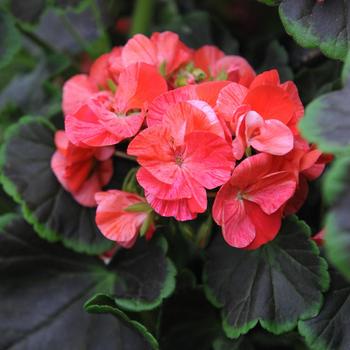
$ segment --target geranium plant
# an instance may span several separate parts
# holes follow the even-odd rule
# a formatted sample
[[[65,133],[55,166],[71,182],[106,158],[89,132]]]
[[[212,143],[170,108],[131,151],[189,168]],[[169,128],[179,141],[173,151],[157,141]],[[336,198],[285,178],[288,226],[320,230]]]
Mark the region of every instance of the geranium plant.
[[[86,0],[80,3],[51,1],[31,6],[31,11],[10,0],[0,6],[0,72],[5,77],[0,84],[0,106],[5,128],[0,154],[1,205],[0,228],[0,349],[132,349],[197,350],[254,349],[321,349],[344,350],[350,348],[349,303],[350,238],[348,169],[349,161],[348,93],[350,60],[347,56],[347,1],[260,0],[271,8],[253,0],[201,4],[207,12],[197,10],[195,2],[185,5],[177,1],[156,2],[148,0],[108,5],[103,1]],[[58,19],[65,30],[50,32]],[[94,38],[87,28],[94,24]],[[281,21],[272,6],[278,6]]]

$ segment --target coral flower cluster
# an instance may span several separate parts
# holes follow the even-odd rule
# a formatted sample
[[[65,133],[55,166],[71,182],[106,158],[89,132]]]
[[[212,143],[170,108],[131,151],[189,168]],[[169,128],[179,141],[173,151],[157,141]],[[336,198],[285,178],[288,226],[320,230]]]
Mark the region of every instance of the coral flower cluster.
[[[292,81],[281,82],[277,71],[273,70],[257,75],[247,61],[240,56],[226,55],[215,46],[205,46],[195,50],[189,48],[173,32],[153,33],[151,38],[137,34],[122,47],[117,47],[97,59],[92,65],[88,74],[78,74],[65,83],[63,93],[63,109],[65,120],[65,131],[58,131],[55,138],[57,149],[52,159],[52,169],[63,186],[83,206],[97,206],[96,223],[104,235],[121,246],[130,248],[140,234],[151,238],[155,228],[155,215],[174,218],[180,221],[191,220],[208,210],[208,189],[214,199],[211,215],[221,228],[224,238],[229,245],[239,248],[255,249],[273,239],[279,231],[282,218],[299,210],[307,196],[308,181],[320,176],[328,159],[300,137],[297,126],[304,112],[296,87]],[[112,157],[121,142],[127,146],[127,154],[138,162],[136,178],[142,190],[142,195],[116,189],[102,191],[112,176]],[[114,161],[118,170],[118,157]]]

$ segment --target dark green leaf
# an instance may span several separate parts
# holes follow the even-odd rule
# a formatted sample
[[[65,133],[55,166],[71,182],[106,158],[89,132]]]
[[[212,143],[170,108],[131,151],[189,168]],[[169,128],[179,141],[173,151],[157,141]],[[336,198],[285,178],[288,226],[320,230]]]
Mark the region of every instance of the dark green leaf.
[[[321,3],[315,0],[282,0],[279,9],[281,18],[286,30],[301,46],[310,48],[319,47],[324,54],[332,58],[345,60],[349,45],[349,30],[348,19],[349,13],[348,2],[343,0],[326,0]]]
[[[81,255],[65,248],[59,244],[48,243],[37,236],[30,225],[18,216],[8,215],[0,218],[0,328],[1,332],[0,349],[15,349],[19,350],[32,349],[38,350],[81,349],[93,350],[100,349],[117,349],[139,350],[150,349],[149,343],[150,337],[131,321],[124,317],[120,311],[117,318],[110,316],[93,316],[83,312],[83,303],[95,293],[105,293],[125,298],[131,297],[150,304],[150,297],[159,298],[166,286],[168,264],[164,255],[162,246],[156,241],[146,243],[140,241],[133,250],[119,250],[109,266],[104,265],[101,259],[85,255]],[[139,279],[147,274],[147,279],[143,279],[141,288]],[[138,264],[138,270],[134,267]]]
[[[325,298],[325,303],[319,314],[315,317],[309,320],[299,322],[298,327],[299,331],[305,338],[307,345],[313,350],[328,350],[332,349],[337,350],[348,350],[350,347],[350,325],[349,321],[350,307],[350,286],[337,272],[333,271],[331,273],[331,287]]]
[[[257,0],[260,2],[265,4],[269,6],[274,6],[278,5],[281,1],[282,0]]]
[[[25,218],[33,225],[40,236],[51,241],[62,241],[64,245],[77,251],[93,254],[101,253],[111,247],[111,242],[103,237],[95,223],[95,209],[84,207],[78,204],[69,193],[64,190],[57,180],[51,169],[50,162],[55,149],[53,141],[54,133],[54,128],[46,119],[38,118],[23,118],[15,125],[9,128],[5,136],[6,140],[1,150],[0,159],[1,180],[5,190],[17,202],[21,205]]]
[[[190,273],[185,270],[178,277],[177,289],[173,296],[163,303],[160,324],[160,345],[162,350],[191,350],[195,349],[208,350],[212,350],[214,345],[214,350],[224,350],[223,344],[227,345],[227,349],[233,350],[246,349],[245,347],[241,346],[243,338],[238,341],[229,339],[224,336],[220,322],[220,316],[218,312],[206,299],[202,288],[194,285],[189,280]]]
[[[298,87],[300,97],[305,105],[309,103],[314,99],[318,97],[323,94],[327,93],[333,90],[340,81],[340,77],[341,69],[342,65],[340,61],[328,60],[313,68],[309,68],[303,67],[298,73],[295,78],[295,82]]]
[[[10,63],[12,59],[21,48],[21,37],[18,31],[15,26],[14,22],[10,15],[0,8],[0,69],[4,67],[9,63]]]
[[[113,314],[116,318],[125,322],[131,326],[147,340],[148,344],[147,349],[150,345],[152,349],[159,349],[158,343],[151,333],[150,334],[143,325],[138,322],[130,320],[127,315],[120,310],[115,303],[113,299],[103,294],[97,294],[84,304],[85,309],[90,313],[95,314]],[[115,347],[119,349],[122,344],[114,343]],[[130,347],[132,344],[128,343],[127,346],[129,346],[131,350],[135,349]]]
[[[242,334],[246,333],[259,322],[262,327],[273,333],[278,334],[291,330],[296,326],[298,320],[313,317],[318,313],[322,305],[323,298],[321,292],[328,288],[329,279],[326,261],[319,256],[319,252],[315,243],[309,239],[310,230],[304,223],[293,217],[285,221],[279,234],[275,240],[257,250],[251,251],[235,249],[227,245],[221,236],[217,236],[208,249],[208,259],[204,272],[204,277],[207,295],[214,305],[222,308],[222,314],[224,330],[229,337],[235,338]]]
[[[289,65],[289,60],[288,55],[286,49],[275,40],[270,43],[267,48],[264,61],[258,71],[261,72],[272,69],[277,69],[279,73],[282,82],[289,80],[293,80],[293,73]]]
[[[317,144],[318,148],[325,152],[340,154],[348,154],[350,150],[350,102],[349,98],[350,88],[350,80],[347,85],[341,90],[329,93],[318,98],[310,103],[306,110],[305,117],[301,120],[300,127],[302,134],[311,142]]]
[[[38,21],[41,15],[45,10],[46,5],[47,1],[45,0],[33,0],[29,1],[17,0],[10,0],[10,9],[12,14],[20,21],[34,23]]]
[[[331,207],[326,220],[326,252],[333,264],[348,278],[350,278],[350,220],[349,216],[350,198],[350,180],[349,176],[350,170],[350,157],[337,159],[328,173],[324,185],[324,195]]]

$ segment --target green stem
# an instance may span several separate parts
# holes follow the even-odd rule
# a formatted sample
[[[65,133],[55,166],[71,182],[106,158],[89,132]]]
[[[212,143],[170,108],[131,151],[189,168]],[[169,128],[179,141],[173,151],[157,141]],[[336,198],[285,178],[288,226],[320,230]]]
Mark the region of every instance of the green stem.
[[[135,162],[137,162],[136,159],[136,157],[127,155],[127,154],[121,151],[115,151],[115,156],[121,158]]]
[[[92,56],[89,51],[89,45],[75,28],[67,17],[64,11],[58,11],[60,17],[62,22],[65,27],[70,33],[72,36],[82,49],[82,50],[87,51],[87,53],[91,56]]]
[[[103,37],[104,38],[104,42],[106,45],[107,46],[105,51],[109,51],[111,47],[111,43],[104,24],[103,21],[101,14],[100,8],[97,6],[96,1],[97,0],[91,0],[90,2],[91,6],[96,22],[97,27],[100,33]]]
[[[136,2],[133,13],[132,20],[132,24],[130,32],[130,36],[140,33],[148,34],[151,25],[151,21],[153,16],[154,0],[136,0]]]

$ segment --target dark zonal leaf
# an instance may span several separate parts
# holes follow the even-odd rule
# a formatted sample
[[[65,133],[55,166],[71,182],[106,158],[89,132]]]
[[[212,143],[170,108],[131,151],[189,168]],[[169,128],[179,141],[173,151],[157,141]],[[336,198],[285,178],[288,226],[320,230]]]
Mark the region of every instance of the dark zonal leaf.
[[[300,332],[305,338],[307,345],[313,350],[348,350],[350,347],[350,324],[349,320],[350,308],[350,285],[335,271],[331,271],[331,287],[325,298],[325,302],[320,313],[316,317],[309,320],[299,322],[298,327]]]
[[[89,315],[83,311],[83,302],[96,291],[109,291],[115,279],[115,274],[107,270],[102,262],[97,258],[77,254],[57,244],[50,244],[37,237],[28,224],[20,218],[12,216],[6,216],[0,219],[1,232],[0,237],[0,329],[1,333],[0,348],[21,350],[28,349],[44,350],[49,349],[86,349],[90,350],[103,349],[115,349],[117,344],[124,344],[117,349],[151,349],[150,345],[144,336],[126,317],[103,317]]]
[[[22,207],[25,218],[33,225],[40,236],[51,241],[61,241],[67,246],[77,251],[92,254],[97,254],[103,252],[111,247],[111,242],[104,238],[95,225],[95,209],[83,207],[77,203],[69,193],[64,190],[57,180],[51,169],[50,162],[55,149],[53,141],[54,133],[53,126],[43,118],[22,118],[17,124],[9,128],[5,136],[5,141],[0,153],[0,163],[1,181],[7,193],[15,199]]]
[[[319,47],[324,54],[332,58],[345,60],[346,55],[349,47],[350,29],[350,24],[349,20],[350,13],[350,9],[348,0],[326,0],[321,2],[316,0],[258,0],[269,5],[276,5],[280,4],[279,10],[281,19],[287,32],[296,40],[298,44],[304,47],[311,48]]]
[[[347,0],[327,0],[321,3],[314,0],[282,0],[280,7],[280,15],[283,23],[288,33],[292,35],[297,42],[302,46],[307,47],[319,47],[324,54],[332,58],[344,60],[349,47],[350,21],[349,23],[350,8]]]
[[[6,66],[12,59],[21,48],[21,37],[18,31],[15,26],[13,19],[5,11],[0,8],[0,69]]]
[[[148,305],[165,295],[164,290],[169,290],[165,283],[174,282],[174,276],[169,277],[169,263],[164,255],[163,248],[157,241],[139,242],[144,248],[144,251],[137,246],[138,257],[130,251],[119,250],[116,254],[117,263],[106,266],[99,258],[79,254],[65,248],[60,244],[53,244],[39,238],[28,223],[16,215],[7,215],[0,218],[0,333],[0,349],[27,350],[68,349],[106,350],[119,349],[138,350],[151,349],[149,342],[134,326],[124,318],[114,319],[110,317],[92,316],[83,312],[83,303],[96,293],[116,294],[124,299],[130,297],[139,300],[139,305],[143,302]],[[147,279],[143,280],[143,287],[149,290],[138,289],[130,280],[140,280],[145,274],[147,270]],[[138,262],[139,271],[135,271],[132,266]],[[156,261],[148,259],[150,255],[158,257]],[[122,346],[115,346],[121,342]],[[128,272],[129,277],[125,278]]]
[[[34,23],[39,20],[40,16],[44,11],[46,6],[46,0],[33,0],[29,1],[17,0],[12,0],[8,3],[10,3],[10,8],[11,12],[17,19],[21,21]]]
[[[97,294],[84,304],[85,309],[90,313],[95,314],[110,314],[114,316],[119,320],[125,321],[141,334],[147,341],[149,343],[144,345],[146,349],[150,348],[150,344],[152,349],[159,349],[158,343],[154,337],[147,330],[143,325],[138,322],[130,320],[127,315],[120,310],[116,305],[113,299],[103,294]],[[135,345],[124,341],[120,341],[112,344],[115,346],[115,349],[123,349],[127,347],[128,349],[133,350]]]
[[[329,281],[326,261],[319,256],[318,249],[314,242],[309,239],[310,234],[309,229],[304,223],[293,217],[285,221],[279,234],[275,240],[254,251],[241,250],[230,247],[224,241],[221,236],[217,236],[208,250],[208,260],[205,267],[204,276],[207,296],[215,306],[222,307],[222,314],[224,330],[229,337],[235,338],[242,334],[246,333],[259,322],[263,328],[273,333],[278,334],[291,330],[296,326],[298,320],[313,317],[318,313],[322,305],[322,291],[327,289]]]
[[[350,157],[340,158],[333,164],[332,169],[328,172],[324,186],[324,195],[328,203],[331,207],[326,220],[326,252],[333,264],[350,280],[350,220],[349,216],[350,200]]]
[[[340,154],[349,153],[350,149],[350,102],[349,98],[350,90],[350,82],[349,80],[346,86],[341,90],[329,93],[318,98],[310,103],[307,108],[305,115],[300,124],[300,128],[303,135],[311,142],[315,143],[322,151],[332,153]]]

